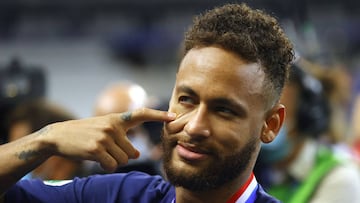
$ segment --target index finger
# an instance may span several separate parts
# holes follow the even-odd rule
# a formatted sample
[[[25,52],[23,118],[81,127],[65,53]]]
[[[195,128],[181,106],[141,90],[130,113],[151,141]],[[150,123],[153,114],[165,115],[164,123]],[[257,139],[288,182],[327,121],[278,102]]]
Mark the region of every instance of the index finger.
[[[145,108],[140,108],[142,109],[138,109],[131,112],[125,112],[120,114],[120,120],[125,126],[126,130],[140,124],[144,122],[152,121],[167,122],[174,120],[176,118],[176,114],[171,112],[157,110],[153,109]]]

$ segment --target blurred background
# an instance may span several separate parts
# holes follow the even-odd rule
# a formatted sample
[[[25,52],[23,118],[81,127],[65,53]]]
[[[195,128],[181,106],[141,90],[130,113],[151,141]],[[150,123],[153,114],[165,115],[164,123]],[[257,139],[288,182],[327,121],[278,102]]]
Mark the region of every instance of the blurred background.
[[[162,99],[169,99],[179,59],[179,51],[183,33],[191,22],[193,15],[217,5],[227,2],[218,0],[155,0],[151,1],[137,0],[78,0],[74,1],[64,0],[41,1],[37,0],[0,0],[0,66],[1,114],[4,115],[13,102],[23,98],[43,96],[64,106],[80,118],[93,115],[93,106],[99,92],[110,83],[121,80],[131,80],[145,87],[149,94]],[[360,64],[359,56],[360,48],[360,1],[354,0],[253,0],[245,2],[252,6],[274,14],[279,20],[295,45],[298,54],[313,62],[328,66],[339,65],[345,67],[351,77],[356,77]],[[356,92],[360,89],[355,81],[352,85],[352,91]]]

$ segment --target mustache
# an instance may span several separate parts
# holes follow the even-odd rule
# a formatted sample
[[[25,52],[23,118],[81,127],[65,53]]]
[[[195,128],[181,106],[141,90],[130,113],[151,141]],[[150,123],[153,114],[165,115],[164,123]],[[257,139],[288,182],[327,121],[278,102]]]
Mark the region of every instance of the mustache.
[[[216,148],[210,143],[209,143],[207,139],[199,139],[186,135],[177,133],[175,134],[168,134],[166,130],[163,129],[161,132],[161,139],[164,147],[167,148],[173,148],[177,146],[175,145],[180,145],[186,148],[192,149],[192,151],[196,151],[209,154],[217,154],[216,152]]]

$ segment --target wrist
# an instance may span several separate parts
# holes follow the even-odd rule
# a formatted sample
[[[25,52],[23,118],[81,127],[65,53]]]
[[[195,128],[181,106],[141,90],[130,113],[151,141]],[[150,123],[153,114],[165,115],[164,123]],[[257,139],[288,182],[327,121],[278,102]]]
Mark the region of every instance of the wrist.
[[[35,148],[37,148],[39,153],[45,158],[47,158],[55,154],[56,154],[56,145],[50,137],[51,133],[52,125],[47,125],[38,131],[34,133],[34,140],[36,144]]]

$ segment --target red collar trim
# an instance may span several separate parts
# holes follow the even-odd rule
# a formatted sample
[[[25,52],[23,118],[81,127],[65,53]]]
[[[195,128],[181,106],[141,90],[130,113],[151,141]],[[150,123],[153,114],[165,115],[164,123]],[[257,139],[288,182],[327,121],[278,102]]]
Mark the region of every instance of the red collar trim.
[[[256,186],[257,184],[256,180],[255,179],[254,175],[252,172],[250,176],[247,180],[243,186],[239,188],[239,190],[225,203],[235,203],[238,199],[242,198],[241,197],[247,189],[251,190],[250,193],[257,187],[255,187],[249,187],[250,183],[252,183],[254,179],[255,183],[256,182],[255,185]]]

